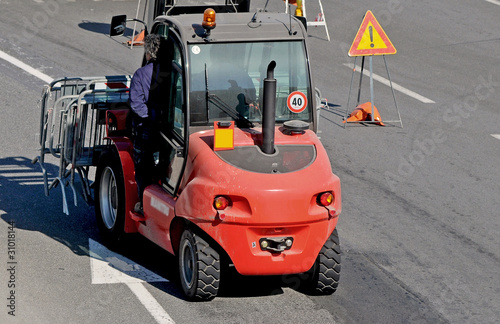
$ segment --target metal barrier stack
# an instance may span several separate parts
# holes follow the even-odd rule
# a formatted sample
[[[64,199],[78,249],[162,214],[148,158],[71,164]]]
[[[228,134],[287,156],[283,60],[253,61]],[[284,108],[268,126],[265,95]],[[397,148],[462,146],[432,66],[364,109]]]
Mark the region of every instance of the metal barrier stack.
[[[44,88],[40,102],[40,154],[33,161],[41,166],[44,182],[44,192],[48,196],[50,190],[61,184],[63,200],[63,212],[69,214],[65,189],[68,185],[72,190],[75,206],[77,205],[77,191],[75,187],[76,172],[80,177],[83,197],[87,202],[91,197],[89,175],[89,168],[97,164],[100,153],[107,144],[106,135],[106,111],[110,109],[128,109],[129,89],[131,77],[123,75],[119,76],[91,77],[87,78],[65,78],[54,81]],[[59,163],[57,176],[49,183],[46,161],[47,155],[51,155],[57,159]]]

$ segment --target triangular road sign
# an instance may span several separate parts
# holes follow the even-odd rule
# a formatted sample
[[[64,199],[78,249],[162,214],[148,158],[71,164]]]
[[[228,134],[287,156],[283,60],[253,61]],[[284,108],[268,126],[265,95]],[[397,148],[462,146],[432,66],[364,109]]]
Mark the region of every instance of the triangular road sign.
[[[364,17],[364,18],[358,31],[348,54],[350,56],[358,56],[381,55],[395,54],[397,51],[370,10],[368,10]]]

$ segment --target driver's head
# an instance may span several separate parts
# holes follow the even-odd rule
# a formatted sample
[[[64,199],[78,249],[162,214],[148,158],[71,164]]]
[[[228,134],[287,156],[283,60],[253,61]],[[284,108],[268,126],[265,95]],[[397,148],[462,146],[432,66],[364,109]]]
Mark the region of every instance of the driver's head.
[[[148,62],[150,60],[154,61],[155,60],[156,60],[158,52],[160,45],[160,39],[159,35],[155,34],[149,34],[145,37],[144,42],[144,48],[146,56],[149,56]]]

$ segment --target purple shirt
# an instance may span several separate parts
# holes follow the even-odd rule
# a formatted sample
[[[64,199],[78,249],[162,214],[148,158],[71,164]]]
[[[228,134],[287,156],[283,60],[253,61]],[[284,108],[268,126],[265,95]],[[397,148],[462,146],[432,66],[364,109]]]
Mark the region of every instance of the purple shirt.
[[[131,81],[130,90],[130,104],[132,109],[139,117],[144,118],[148,118],[148,109],[147,105],[148,101],[151,82],[153,71],[153,66],[152,62],[151,62],[140,68],[135,72]]]

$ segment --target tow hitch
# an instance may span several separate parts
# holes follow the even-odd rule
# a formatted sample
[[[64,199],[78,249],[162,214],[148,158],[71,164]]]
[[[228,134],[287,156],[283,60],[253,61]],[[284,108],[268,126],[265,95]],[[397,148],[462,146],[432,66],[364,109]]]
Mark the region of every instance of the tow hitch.
[[[265,238],[261,238],[259,241],[261,249],[266,251],[266,250],[280,253],[281,252],[291,249],[291,248],[293,244],[293,238],[291,237],[267,237]]]

